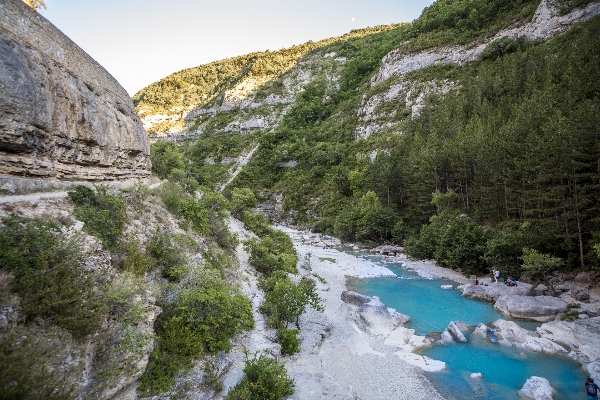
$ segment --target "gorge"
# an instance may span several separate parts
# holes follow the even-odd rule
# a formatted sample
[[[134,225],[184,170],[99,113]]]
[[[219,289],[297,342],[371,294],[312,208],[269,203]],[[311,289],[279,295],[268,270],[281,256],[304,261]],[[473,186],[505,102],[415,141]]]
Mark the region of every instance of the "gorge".
[[[118,81],[59,30],[20,0],[0,0],[0,371],[0,398],[53,399],[289,399],[578,398],[587,375],[600,381],[600,197],[600,79],[600,2],[591,0],[437,0],[412,22],[354,30],[343,36],[226,59],[176,72],[129,97]],[[519,280],[517,288],[490,282],[491,269]]]

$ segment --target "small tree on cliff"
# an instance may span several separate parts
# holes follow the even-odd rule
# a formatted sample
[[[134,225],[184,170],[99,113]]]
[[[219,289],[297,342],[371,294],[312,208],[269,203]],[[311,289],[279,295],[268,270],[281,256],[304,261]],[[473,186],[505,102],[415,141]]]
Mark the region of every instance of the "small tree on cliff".
[[[36,11],[41,8],[46,9],[47,7],[44,1],[45,0],[23,0],[26,4]]]

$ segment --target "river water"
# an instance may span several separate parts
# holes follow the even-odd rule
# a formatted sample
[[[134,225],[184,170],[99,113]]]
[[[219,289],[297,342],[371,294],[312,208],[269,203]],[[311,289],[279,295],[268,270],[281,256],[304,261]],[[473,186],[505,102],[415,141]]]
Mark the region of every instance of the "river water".
[[[584,399],[583,383],[586,377],[581,366],[568,358],[527,352],[491,343],[487,340],[467,334],[467,344],[455,343],[438,345],[422,350],[420,354],[446,362],[448,368],[442,372],[428,373],[428,377],[440,392],[449,399],[519,399],[517,392],[530,376],[545,377],[557,391],[554,399]],[[493,309],[493,304],[462,297],[459,290],[440,289],[440,285],[457,284],[451,281],[422,279],[413,271],[408,270],[398,263],[388,262],[388,258],[344,248],[340,250],[385,266],[396,274],[397,278],[371,278],[367,279],[349,278],[347,282],[349,290],[371,296],[378,296],[387,306],[411,317],[411,321],[406,325],[420,335],[444,331],[450,321],[461,320],[468,324],[486,323],[508,318]],[[524,321],[514,321],[524,328],[534,330],[540,323]],[[480,372],[484,377],[480,380],[470,380],[470,374],[474,372]]]

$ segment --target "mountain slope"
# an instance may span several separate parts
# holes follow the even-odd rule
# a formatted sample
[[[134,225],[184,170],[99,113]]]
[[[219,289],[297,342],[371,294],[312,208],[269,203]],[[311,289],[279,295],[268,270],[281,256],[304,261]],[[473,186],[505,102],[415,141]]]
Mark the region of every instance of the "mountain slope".
[[[261,96],[274,98],[274,88],[283,87],[291,97],[290,77],[307,77],[294,102],[280,106],[276,114],[238,102],[238,108],[222,109],[200,125],[204,133],[198,142],[187,143],[180,149],[192,162],[185,173],[204,184],[216,184],[212,170],[227,175],[223,162],[240,146],[246,151],[260,143],[254,155],[232,183],[233,187],[250,187],[267,202],[282,201],[274,208],[284,210],[280,217],[344,239],[365,241],[404,240],[414,256],[434,257],[443,265],[476,274],[496,264],[507,273],[520,274],[524,270],[523,249],[533,249],[547,257],[558,257],[567,268],[597,266],[596,249],[600,236],[598,201],[598,69],[598,3],[496,2],[437,1],[415,23],[358,38],[335,42],[305,55],[291,70],[252,95],[251,105]],[[240,131],[255,120],[271,121],[247,135],[224,134]],[[530,275],[540,272],[533,266]]]

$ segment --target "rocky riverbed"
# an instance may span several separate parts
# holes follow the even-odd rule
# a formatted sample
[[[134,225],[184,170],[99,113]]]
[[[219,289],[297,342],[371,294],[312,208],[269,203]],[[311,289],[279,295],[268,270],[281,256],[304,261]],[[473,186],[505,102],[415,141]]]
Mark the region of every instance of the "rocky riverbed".
[[[281,356],[279,345],[273,342],[275,331],[267,328],[257,308],[262,300],[262,292],[256,288],[257,277],[242,246],[238,247],[238,257],[242,267],[241,273],[244,291],[251,298],[254,309],[256,328],[243,336],[219,362],[224,374],[225,392],[242,378],[244,348],[251,352],[266,350],[281,360],[296,384],[296,391],[289,399],[313,399],[317,398],[350,399],[442,399],[423,374],[423,370],[432,370],[444,368],[445,364],[410,352],[427,343],[424,337],[414,335],[414,331],[403,327],[408,318],[388,309],[381,303],[365,296],[358,303],[346,302],[341,298],[346,289],[346,276],[363,277],[393,276],[392,272],[383,267],[333,249],[340,242],[334,238],[324,237],[284,227],[277,227],[292,236],[300,261],[299,274],[315,276],[319,295],[323,299],[324,313],[311,309],[300,317],[301,339],[301,353],[288,357]],[[239,234],[242,240],[251,236],[238,221],[232,219],[231,229]]]
[[[562,293],[561,298],[546,296],[531,285],[519,284],[518,289],[486,281],[487,285],[473,286],[468,279],[458,273],[437,266],[434,261],[416,261],[408,259],[400,249],[384,249],[389,255],[390,261],[401,262],[408,268],[427,278],[448,280],[462,284],[458,287],[467,296],[490,302],[501,302],[509,310],[514,296],[526,297],[525,301],[517,302],[533,307],[536,314],[553,313],[551,318],[544,316],[545,323],[535,332],[522,328],[512,321],[499,320],[490,325],[468,326],[458,321],[450,322],[445,332],[421,337],[403,326],[411,318],[389,309],[377,299],[346,291],[346,277],[370,278],[395,275],[382,266],[334,249],[341,244],[338,239],[280,226],[277,227],[291,236],[299,256],[299,276],[312,275],[324,305],[324,313],[309,309],[300,319],[302,345],[300,353],[289,357],[281,357],[279,345],[274,343],[275,331],[267,328],[258,308],[262,300],[262,293],[256,286],[258,275],[248,263],[248,257],[241,245],[238,249],[238,257],[242,267],[241,278],[245,292],[252,300],[257,328],[240,338],[230,353],[222,357],[219,363],[225,378],[225,392],[242,378],[244,348],[251,352],[266,351],[280,359],[296,383],[296,392],[289,399],[333,398],[338,399],[401,399],[442,398],[424,375],[424,371],[437,371],[445,368],[445,363],[415,354],[418,349],[451,341],[463,341],[466,331],[486,337],[492,327],[500,344],[527,351],[566,355],[580,363],[588,373],[596,379],[600,379],[600,354],[596,349],[600,348],[600,317],[593,316],[600,304],[595,295],[583,301],[575,301],[573,296],[579,287]],[[577,302],[582,313],[575,321],[561,321],[563,301],[571,311]],[[251,236],[238,221],[232,220],[231,228],[243,239]],[[541,311],[531,304],[537,300],[543,301],[549,312]]]

